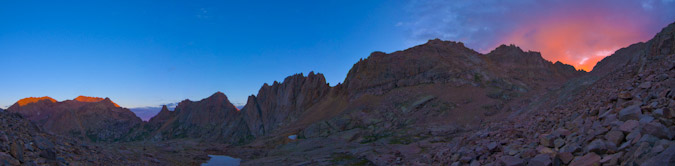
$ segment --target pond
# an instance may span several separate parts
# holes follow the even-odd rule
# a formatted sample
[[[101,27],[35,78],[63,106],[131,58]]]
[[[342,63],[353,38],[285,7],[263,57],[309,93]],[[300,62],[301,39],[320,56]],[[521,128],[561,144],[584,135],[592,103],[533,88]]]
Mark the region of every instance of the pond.
[[[221,155],[207,155],[212,158],[206,162],[201,165],[204,166],[239,166],[240,164],[241,159],[235,158],[229,156]]]

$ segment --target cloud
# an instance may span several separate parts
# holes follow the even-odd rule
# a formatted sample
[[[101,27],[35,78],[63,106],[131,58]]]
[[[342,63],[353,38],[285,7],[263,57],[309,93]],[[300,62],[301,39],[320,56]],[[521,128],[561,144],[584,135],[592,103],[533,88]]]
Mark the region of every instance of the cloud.
[[[197,18],[200,19],[206,19],[210,18],[209,13],[209,11],[208,10],[204,8],[200,8],[196,15]]]
[[[501,44],[516,44],[522,48],[541,52],[545,59],[571,64],[578,68],[589,70],[594,66],[596,62],[618,49],[640,41],[644,41],[650,38],[663,27],[675,20],[675,3],[671,0],[663,0],[659,1],[651,0],[636,1],[630,0],[599,0],[595,1],[575,0],[518,0],[510,1],[488,0],[459,0],[455,1],[433,0],[419,0],[410,2],[406,10],[411,16],[400,25],[408,31],[410,43],[420,44],[429,39],[437,38],[464,42],[467,46],[481,52],[488,52]]]

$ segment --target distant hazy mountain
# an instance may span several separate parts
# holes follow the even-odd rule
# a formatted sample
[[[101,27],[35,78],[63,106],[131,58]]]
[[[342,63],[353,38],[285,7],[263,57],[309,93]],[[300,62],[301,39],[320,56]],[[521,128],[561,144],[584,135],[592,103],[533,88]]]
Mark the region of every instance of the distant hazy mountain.
[[[134,108],[130,108],[131,111],[144,121],[147,121],[158,113],[162,109],[162,105],[157,105],[159,106],[138,107]],[[168,107],[171,111],[172,110],[176,107],[177,103],[170,103],[165,105]]]

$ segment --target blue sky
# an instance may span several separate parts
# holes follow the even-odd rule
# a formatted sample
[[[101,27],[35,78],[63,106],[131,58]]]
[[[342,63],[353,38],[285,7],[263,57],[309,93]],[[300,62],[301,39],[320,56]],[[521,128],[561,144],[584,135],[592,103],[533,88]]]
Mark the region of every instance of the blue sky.
[[[255,94],[263,84],[282,80],[288,75],[313,71],[324,73],[328,82],[332,85],[342,82],[348,71],[360,58],[365,58],[373,51],[391,52],[404,49],[434,38],[465,42],[470,47],[485,53],[502,43],[515,43],[531,50],[539,50],[538,46],[520,42],[512,36],[518,32],[541,31],[532,25],[531,20],[558,20],[550,17],[536,17],[563,7],[577,8],[581,11],[600,11],[587,14],[591,16],[612,16],[623,19],[615,24],[631,23],[635,28],[611,34],[598,34],[594,41],[622,41],[621,45],[647,40],[662,27],[675,20],[675,2],[671,0],[628,0],[606,1],[559,0],[541,1],[523,0],[509,1],[487,0],[467,0],[445,1],[434,0],[388,1],[383,0],[361,1],[257,1],[235,2],[209,1],[119,1],[0,1],[0,107],[8,106],[22,98],[32,96],[50,96],[58,100],[72,99],[80,95],[107,97],[124,107],[152,106],[180,101],[186,99],[199,100],[219,91],[224,92],[235,105],[243,105],[249,95]],[[614,48],[583,48],[592,51]],[[566,17],[565,13],[560,13],[555,17]],[[583,23],[578,23],[582,26],[597,26]],[[596,10],[607,7],[613,10]],[[545,58],[557,58],[544,54]],[[575,60],[584,57],[571,57]],[[616,27],[613,23],[607,27]],[[588,33],[596,33],[591,29]]]
[[[406,3],[391,1],[362,1],[358,3],[338,1],[249,1],[241,3],[201,1],[179,2],[151,1],[90,1],[66,3],[19,1],[1,1],[0,7],[0,74],[4,79],[0,83],[0,105],[7,106],[22,98],[30,96],[50,96],[58,100],[72,99],[79,95],[109,97],[119,104],[126,107],[149,106],[180,101],[184,99],[199,100],[219,91],[226,93],[232,102],[238,105],[244,103],[249,95],[255,94],[263,84],[282,80],[287,76],[297,73],[313,71],[324,73],[332,86],[341,82],[352,65],[360,58],[365,58],[373,51],[393,51],[406,48],[403,30],[395,25],[405,16],[400,10]]]

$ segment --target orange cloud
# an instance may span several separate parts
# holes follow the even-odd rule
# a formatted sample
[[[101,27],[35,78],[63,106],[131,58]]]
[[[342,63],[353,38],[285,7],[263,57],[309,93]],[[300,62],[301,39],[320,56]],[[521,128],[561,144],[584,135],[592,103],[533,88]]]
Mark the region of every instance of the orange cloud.
[[[514,44],[519,46],[524,49],[541,52],[544,58],[551,61],[558,61],[575,66],[575,68],[590,71],[595,65],[599,61],[612,54],[617,50],[621,48],[637,42],[645,40],[645,35],[636,22],[628,22],[620,20],[610,20],[597,13],[585,13],[571,14],[563,12],[559,12],[559,14],[541,17],[531,21],[519,27],[503,38],[500,43]]]

